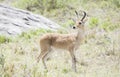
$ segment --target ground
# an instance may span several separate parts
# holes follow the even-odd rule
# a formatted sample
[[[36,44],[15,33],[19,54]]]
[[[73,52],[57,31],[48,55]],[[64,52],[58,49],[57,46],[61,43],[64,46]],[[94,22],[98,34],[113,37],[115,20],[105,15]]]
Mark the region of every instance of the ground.
[[[1,59],[1,76],[12,77],[62,77],[60,76],[67,77],[75,77],[73,76],[80,77],[114,77],[119,77],[120,75],[120,50],[119,45],[120,41],[119,41],[118,37],[120,37],[118,29],[114,31],[109,33],[99,34],[101,35],[96,34],[95,33],[94,38],[90,38],[85,41],[75,53],[78,62],[77,63],[77,73],[73,72],[71,68],[71,58],[68,52],[66,51],[57,51],[57,50],[52,53],[49,60],[47,61],[46,62],[48,67],[48,71],[45,70],[41,61],[41,59],[39,63],[36,63],[37,59],[37,57],[39,54],[40,53],[39,48],[39,41],[40,36],[35,36],[30,39],[27,39],[23,37],[19,38],[17,38],[17,40],[13,42],[2,44],[1,43],[0,49],[2,56],[0,59]],[[114,38],[113,36],[114,34]],[[3,68],[2,66],[3,64]]]
[[[73,72],[71,68],[71,58],[68,52],[66,51],[61,51],[55,50],[55,52],[51,55],[49,60],[46,61],[48,67],[48,71],[44,70],[42,62],[36,63],[37,57],[38,56],[40,52],[39,41],[40,37],[46,33],[49,33],[54,31],[39,30],[27,32],[17,36],[8,38],[2,36],[2,39],[0,36],[0,76],[3,77],[120,77],[120,25],[120,14],[120,4],[119,0],[98,0],[96,1],[92,0],[86,1],[88,0],[75,0],[77,1],[71,0],[65,0],[68,2],[63,2],[61,6],[57,7],[47,10],[48,7],[43,6],[47,3],[46,1],[42,7],[47,9],[43,11],[39,10],[38,10],[41,6],[37,7],[32,6],[29,6],[29,3],[32,3],[28,0],[19,0],[18,3],[11,3],[14,5],[18,5],[14,7],[17,7],[31,11],[35,13],[41,14],[51,19],[64,27],[64,28],[59,30],[58,33],[68,33],[71,31],[71,27],[68,25],[74,25],[74,24],[71,20],[71,18],[75,18],[76,17],[74,11],[76,10],[78,11],[82,9],[83,10],[87,12],[87,16],[88,20],[85,27],[86,27],[86,34],[87,34],[84,41],[79,48],[75,53],[78,62],[77,63],[77,73]],[[27,9],[28,5],[31,9]],[[80,13],[80,17],[82,16]],[[70,4],[73,3],[72,5]]]

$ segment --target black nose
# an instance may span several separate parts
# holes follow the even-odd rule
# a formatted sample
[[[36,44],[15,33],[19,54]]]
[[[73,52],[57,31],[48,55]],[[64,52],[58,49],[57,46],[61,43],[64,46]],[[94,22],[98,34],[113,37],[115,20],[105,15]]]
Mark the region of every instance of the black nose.
[[[73,26],[73,30],[74,29],[77,27]]]

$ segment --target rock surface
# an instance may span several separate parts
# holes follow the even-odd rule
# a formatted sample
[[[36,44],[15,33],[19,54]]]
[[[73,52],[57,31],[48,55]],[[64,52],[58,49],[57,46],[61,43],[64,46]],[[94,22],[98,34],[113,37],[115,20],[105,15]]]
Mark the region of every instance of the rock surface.
[[[59,25],[44,17],[40,15],[32,14],[32,13],[27,11],[14,8],[6,6],[0,4],[0,34],[7,35],[15,35],[20,34],[24,31],[26,31],[32,29],[36,29],[40,28],[47,29],[56,30],[60,28],[60,27]]]

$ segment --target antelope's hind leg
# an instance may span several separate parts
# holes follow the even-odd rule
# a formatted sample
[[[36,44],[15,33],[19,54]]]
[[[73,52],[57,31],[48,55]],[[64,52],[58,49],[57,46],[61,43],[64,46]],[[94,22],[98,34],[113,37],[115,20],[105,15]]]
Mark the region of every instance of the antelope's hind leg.
[[[46,60],[48,56],[51,51],[51,48],[49,47],[45,47],[47,48],[41,49],[41,52],[39,56],[38,57],[38,61],[36,62],[39,62],[40,57],[42,59],[42,63],[43,63],[45,69],[47,69],[46,63],[45,60]]]
[[[48,57],[48,56],[50,53],[51,52],[51,48],[49,48],[45,54],[44,54],[42,58],[42,62],[44,66],[45,69],[47,69],[46,62],[45,62]]]

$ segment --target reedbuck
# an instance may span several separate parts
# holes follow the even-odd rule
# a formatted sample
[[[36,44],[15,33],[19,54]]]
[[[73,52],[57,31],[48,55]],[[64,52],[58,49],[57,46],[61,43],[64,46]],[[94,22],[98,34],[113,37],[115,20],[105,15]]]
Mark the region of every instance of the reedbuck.
[[[38,61],[37,59],[38,63],[40,58],[41,58],[45,69],[47,69],[46,62],[45,64],[45,59],[50,52],[51,52],[52,48],[64,49],[65,50],[69,51],[70,54],[72,58],[72,68],[76,73],[76,59],[74,54],[74,50],[75,52],[79,47],[84,37],[84,25],[85,21],[84,20],[86,16],[86,12],[83,11],[84,17],[83,15],[82,19],[80,19],[77,11],[75,11],[76,15],[77,15],[77,19],[75,23],[75,26],[73,26],[73,29],[77,30],[77,34],[67,34],[51,33],[45,34],[45,35],[41,37],[40,42],[41,52],[39,56],[38,57]]]

